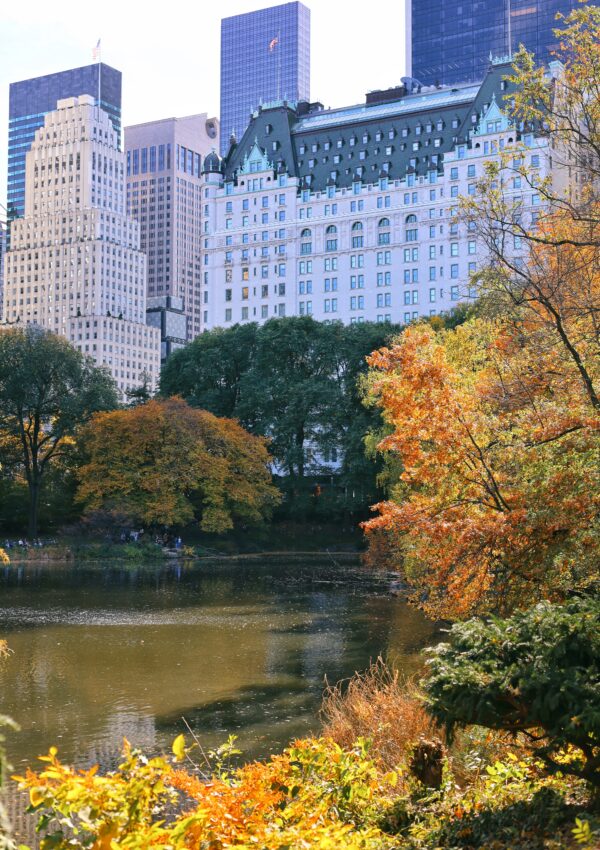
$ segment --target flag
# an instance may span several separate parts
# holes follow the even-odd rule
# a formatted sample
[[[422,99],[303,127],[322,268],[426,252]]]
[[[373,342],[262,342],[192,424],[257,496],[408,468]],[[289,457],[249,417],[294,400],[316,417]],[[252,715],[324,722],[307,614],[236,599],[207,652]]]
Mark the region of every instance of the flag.
[[[100,59],[100,55],[101,39],[98,39],[98,41],[95,47],[92,51],[92,55],[93,61],[99,61]]]
[[[275,48],[278,45],[279,41],[279,37],[274,37],[269,44],[269,52],[273,52]]]

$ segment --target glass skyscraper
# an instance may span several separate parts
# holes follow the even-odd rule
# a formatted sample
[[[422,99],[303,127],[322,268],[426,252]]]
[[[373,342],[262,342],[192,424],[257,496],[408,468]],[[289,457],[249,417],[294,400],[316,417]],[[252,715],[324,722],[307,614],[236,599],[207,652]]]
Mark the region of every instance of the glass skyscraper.
[[[491,56],[500,57],[515,53],[521,43],[534,53],[538,62],[547,62],[558,43],[552,32],[557,27],[556,12],[567,14],[575,7],[577,0],[406,0],[411,15],[410,28],[411,32],[412,76],[424,85],[451,85],[455,83],[477,81],[483,78]]]
[[[56,110],[58,100],[85,94],[92,95],[97,106],[99,96],[102,109],[109,114],[112,124],[116,131],[120,150],[121,128],[121,73],[102,62],[13,83],[9,91],[9,124],[7,202],[8,221],[24,216],[25,200],[25,159],[33,141],[37,129],[43,126],[46,114]]]
[[[310,10],[298,1],[222,19],[221,24],[221,96],[220,105],[221,155],[227,152],[232,132],[240,140],[249,122],[251,112],[262,103],[285,99],[289,101],[310,100]]]

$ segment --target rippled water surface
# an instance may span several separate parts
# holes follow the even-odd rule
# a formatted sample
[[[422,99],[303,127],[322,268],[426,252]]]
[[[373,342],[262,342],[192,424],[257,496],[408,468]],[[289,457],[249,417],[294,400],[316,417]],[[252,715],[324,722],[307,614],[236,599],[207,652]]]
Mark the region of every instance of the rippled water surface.
[[[109,567],[46,565],[39,567],[8,567],[0,573],[0,636],[7,637],[13,654],[0,670],[0,712],[19,721],[22,732],[10,736],[9,746],[12,763],[20,769],[55,743],[64,759],[82,764],[98,761],[105,766],[114,763],[123,736],[152,753],[165,750],[187,721],[208,748],[234,733],[246,755],[259,756],[284,746],[290,739],[319,728],[317,716],[325,676],[332,682],[348,676],[381,653],[388,653],[408,672],[417,668],[419,650],[434,639],[433,626],[389,592],[389,580],[354,568],[325,564],[271,563],[143,567],[115,564]]]

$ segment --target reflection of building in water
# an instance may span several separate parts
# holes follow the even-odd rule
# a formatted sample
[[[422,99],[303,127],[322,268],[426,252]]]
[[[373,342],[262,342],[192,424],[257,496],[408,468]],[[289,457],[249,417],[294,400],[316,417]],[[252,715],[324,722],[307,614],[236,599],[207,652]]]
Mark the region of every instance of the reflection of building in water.
[[[154,755],[160,753],[162,748],[157,738],[154,715],[150,714],[144,714],[137,709],[129,708],[116,708],[106,716],[103,733],[101,733],[90,743],[89,735],[79,736],[76,731],[74,744],[81,755],[77,763],[84,767],[98,764],[102,770],[113,769],[122,761],[123,743],[124,737],[137,748],[141,748],[147,755]]]

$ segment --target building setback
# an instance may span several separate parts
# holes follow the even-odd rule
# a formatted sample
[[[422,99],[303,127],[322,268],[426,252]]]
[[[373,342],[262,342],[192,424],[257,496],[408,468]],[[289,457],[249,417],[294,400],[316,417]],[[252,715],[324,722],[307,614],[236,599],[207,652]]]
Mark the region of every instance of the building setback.
[[[117,141],[120,150],[121,116],[121,72],[103,63],[98,63],[13,83],[9,90],[9,129],[8,152],[7,208],[9,222],[25,214],[25,159],[38,129],[43,125],[46,114],[56,109],[58,100],[86,94],[93,97],[96,104],[108,113],[117,135]]]
[[[171,118],[132,126],[125,128],[127,195],[127,211],[140,225],[141,250],[148,256],[148,302],[153,311],[152,322],[156,319],[155,311],[161,305],[183,309],[186,319],[182,340],[170,339],[164,354],[199,334],[201,329],[201,271],[200,267],[202,198],[201,193],[201,167],[205,156],[218,146],[219,122],[205,113],[182,118]],[[164,328],[167,316],[158,325]],[[172,315],[166,324],[173,326]]]
[[[534,52],[537,63],[548,63],[558,43],[552,31],[558,26],[557,13],[568,14],[577,4],[576,0],[453,0],[406,0],[407,17],[408,67],[412,67],[412,76],[423,85],[448,85],[476,81],[483,78],[490,56],[508,56],[516,52],[520,44],[524,44],[528,50]]]
[[[527,164],[544,176],[547,172],[547,139],[511,125],[500,107],[510,86],[503,78],[510,66],[495,62],[480,84],[411,92],[403,88],[369,93],[365,104],[326,111],[318,104],[273,104],[258,110],[239,145],[232,146],[225,161],[213,153],[204,161],[205,247],[202,252],[203,284],[203,325],[204,329],[291,315],[311,315],[318,320],[350,323],[366,321],[408,322],[421,316],[445,312],[462,299],[475,296],[468,281],[484,258],[470,230],[454,220],[460,196],[474,193],[485,162],[514,147],[514,162],[519,164],[523,144],[527,149]],[[522,207],[524,219],[537,216],[541,198],[515,172],[506,188]]]
[[[152,386],[156,386],[160,363],[160,331],[146,325],[146,259],[139,246],[139,225],[125,215],[125,155],[118,150],[118,136],[108,114],[94,104],[94,97],[83,95],[58,101],[55,111],[46,114],[43,127],[38,129],[26,159],[25,215],[12,223],[11,244],[5,263],[4,320],[10,325],[37,324],[67,338],[74,346],[111,372],[122,395],[130,388],[138,387],[147,375]]]
[[[291,102],[310,99],[310,10],[300,2],[292,2],[256,11],[221,19],[221,99],[220,103],[221,137],[221,153],[225,154],[232,133],[240,140],[248,124],[252,111],[263,103],[284,98]]]

